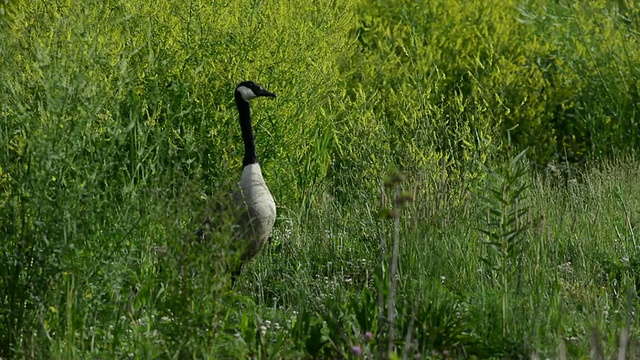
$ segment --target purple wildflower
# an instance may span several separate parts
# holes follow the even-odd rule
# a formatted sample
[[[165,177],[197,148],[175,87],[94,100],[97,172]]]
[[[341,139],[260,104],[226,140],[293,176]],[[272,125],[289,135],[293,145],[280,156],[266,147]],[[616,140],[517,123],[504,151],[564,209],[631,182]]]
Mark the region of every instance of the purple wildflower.
[[[360,356],[362,352],[362,351],[361,347],[356,345],[352,347],[352,354],[356,356]]]
[[[374,336],[371,332],[367,332],[364,334],[364,338],[366,342],[369,342],[373,340]]]

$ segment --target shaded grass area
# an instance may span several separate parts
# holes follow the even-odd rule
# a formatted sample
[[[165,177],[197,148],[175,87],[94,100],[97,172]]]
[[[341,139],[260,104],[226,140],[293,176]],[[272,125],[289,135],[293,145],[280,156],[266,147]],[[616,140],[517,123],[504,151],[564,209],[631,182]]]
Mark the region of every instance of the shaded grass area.
[[[594,328],[599,328],[604,337],[606,354],[616,353],[620,330],[629,322],[634,323],[636,317],[629,315],[636,303],[637,260],[638,250],[635,241],[635,224],[638,214],[638,185],[633,180],[639,172],[636,163],[618,163],[585,174],[581,182],[574,182],[566,188],[541,179],[525,179],[531,186],[523,197],[530,212],[521,221],[530,225],[521,235],[521,257],[496,273],[492,264],[485,261],[490,253],[483,241],[484,217],[477,214],[482,205],[471,198],[464,206],[435,210],[432,204],[419,196],[403,214],[400,278],[401,298],[410,303],[399,306],[407,324],[411,316],[412,302],[419,301],[417,322],[424,328],[422,350],[448,350],[461,356],[474,354],[479,357],[507,355],[525,357],[532,353],[556,358],[559,344],[565,346],[570,358],[589,354],[589,342]],[[294,261],[271,250],[250,268],[254,278],[243,284],[244,291],[259,291],[264,288],[277,289],[285,283],[284,289],[308,289],[301,293],[314,295],[304,301],[306,307],[321,302],[318,308],[337,308],[356,317],[358,313],[347,305],[355,292],[360,306],[374,313],[375,303],[367,303],[367,297],[360,293],[363,287],[373,288],[372,278],[377,266],[376,235],[370,233],[374,229],[380,232],[383,225],[370,214],[361,214],[356,218],[343,209],[330,208],[305,224],[304,228],[315,228],[314,224],[343,224],[319,227],[314,235],[309,234],[304,255],[294,257]],[[346,325],[354,343],[361,343],[359,336],[372,328],[359,328],[360,323],[353,319],[355,330]],[[292,290],[283,291],[259,300],[287,299]],[[427,217],[414,215],[435,212],[435,216]],[[499,277],[508,277],[511,282],[503,282]],[[324,288],[318,293],[309,290]]]
[[[209,243],[205,249],[166,239],[171,225],[142,221],[130,233],[100,231],[80,248],[59,246],[65,253],[34,255],[29,260],[42,262],[22,269],[19,275],[36,280],[45,274],[48,282],[30,292],[39,298],[27,297],[21,325],[15,328],[20,356],[83,357],[226,357],[265,356],[281,358],[296,358],[314,353],[324,357],[351,356],[354,345],[372,357],[383,338],[365,341],[365,332],[377,333],[376,279],[380,279],[379,238],[390,231],[388,220],[378,218],[379,203],[375,198],[346,209],[327,197],[318,206],[281,221],[267,249],[245,269],[237,287],[231,291],[226,276],[215,272],[216,264],[227,255],[213,251]],[[521,222],[531,225],[520,234],[522,256],[497,272],[480,229],[486,226],[482,202],[472,196],[461,206],[436,208],[426,197],[418,196],[401,211],[399,277],[397,305],[397,352],[404,351],[406,331],[413,328],[408,353],[435,357],[527,357],[533,353],[541,357],[580,357],[589,354],[593,331],[598,328],[604,354],[616,354],[620,331],[631,322],[631,343],[637,343],[633,310],[637,303],[638,255],[635,232],[640,206],[637,178],[640,170],[635,162],[619,162],[590,171],[567,187],[529,176],[519,179],[531,185],[521,198],[530,209]],[[19,296],[28,282],[2,283],[5,296]],[[168,245],[169,255],[154,251],[157,244]],[[71,264],[50,262],[52,255]],[[18,312],[3,313],[4,322]],[[64,269],[46,268],[47,261]]]

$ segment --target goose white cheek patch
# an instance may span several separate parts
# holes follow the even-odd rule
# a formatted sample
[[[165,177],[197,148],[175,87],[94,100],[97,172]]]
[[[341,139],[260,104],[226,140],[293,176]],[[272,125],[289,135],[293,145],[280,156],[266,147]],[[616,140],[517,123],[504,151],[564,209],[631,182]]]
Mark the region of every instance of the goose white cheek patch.
[[[240,93],[242,97],[245,101],[248,101],[256,97],[256,95],[250,88],[243,86],[241,86],[237,88],[237,91],[240,92]]]

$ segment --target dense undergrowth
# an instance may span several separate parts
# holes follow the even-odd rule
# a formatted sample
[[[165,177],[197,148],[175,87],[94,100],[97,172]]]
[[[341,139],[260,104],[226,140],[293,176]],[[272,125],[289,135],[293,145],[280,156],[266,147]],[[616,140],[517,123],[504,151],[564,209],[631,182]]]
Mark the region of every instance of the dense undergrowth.
[[[119,357],[269,357],[273,358],[382,356],[392,349],[398,356],[469,357],[586,356],[592,348],[607,354],[616,352],[620,338],[629,340],[633,352],[638,260],[635,230],[640,208],[637,179],[639,75],[638,18],[640,7],[629,1],[484,1],[326,0],[310,3],[238,1],[141,2],[137,1],[12,1],[0,3],[0,328],[0,357],[56,358]],[[252,104],[259,156],[268,183],[278,203],[279,215],[271,244],[244,272],[239,286],[231,290],[222,269],[228,256],[225,233],[207,245],[187,242],[210,198],[227,192],[238,177],[242,147],[231,90],[244,79],[252,79],[279,95],[276,100]],[[395,168],[407,175],[385,185],[381,182]],[[393,241],[400,241],[398,266],[393,263]]]

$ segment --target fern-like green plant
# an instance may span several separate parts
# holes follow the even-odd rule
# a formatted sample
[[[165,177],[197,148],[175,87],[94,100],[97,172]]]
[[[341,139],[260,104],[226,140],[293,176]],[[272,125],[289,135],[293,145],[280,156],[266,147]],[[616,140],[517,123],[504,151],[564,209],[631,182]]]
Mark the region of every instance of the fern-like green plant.
[[[479,197],[482,203],[479,215],[481,225],[479,230],[482,234],[482,241],[486,246],[488,252],[482,259],[493,279],[500,288],[503,295],[502,311],[503,315],[503,333],[507,333],[508,294],[515,288],[517,294],[520,290],[521,282],[520,269],[522,265],[525,241],[523,235],[528,225],[526,218],[528,208],[525,193],[529,185],[525,178],[529,170],[525,157],[527,150],[525,149],[504,163],[498,163],[494,169],[484,167],[487,175],[485,187]],[[516,284],[512,284],[515,278]]]

